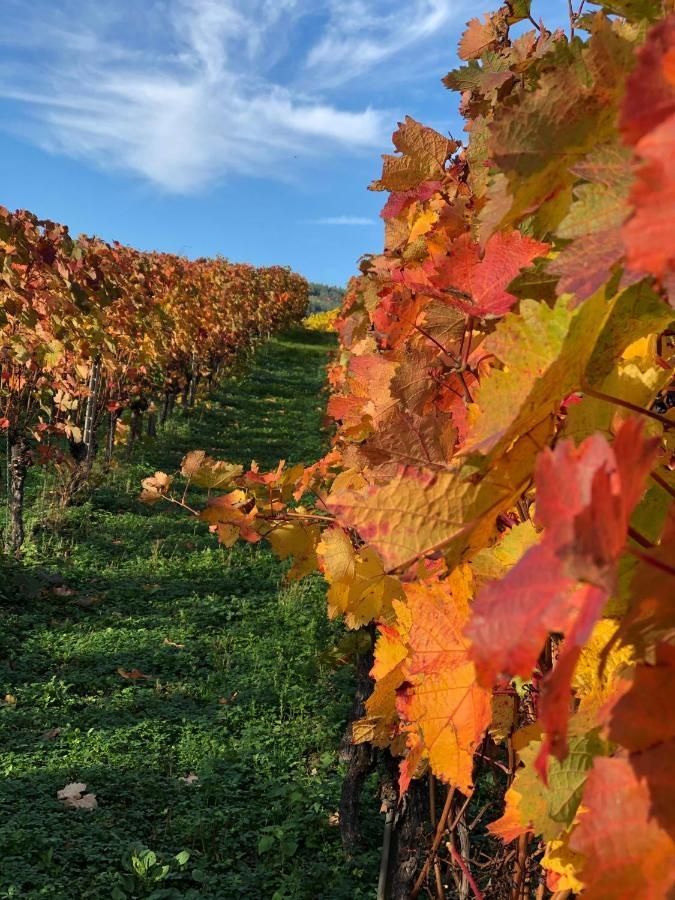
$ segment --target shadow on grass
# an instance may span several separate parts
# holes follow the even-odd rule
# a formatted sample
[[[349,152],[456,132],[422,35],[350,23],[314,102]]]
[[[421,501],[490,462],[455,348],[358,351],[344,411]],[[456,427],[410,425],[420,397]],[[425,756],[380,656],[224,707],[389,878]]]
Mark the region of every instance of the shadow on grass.
[[[200,523],[164,509],[144,507],[137,499],[141,479],[156,469],[174,471],[187,450],[201,448],[222,459],[272,468],[279,459],[312,462],[324,451],[327,441],[323,426],[325,366],[335,341],[330,335],[296,331],[263,347],[249,371],[231,380],[199,410],[180,412],[156,442],[142,445],[133,464],[122,463],[85,503],[37,529],[29,552],[33,562],[64,579],[66,591],[47,590],[29,600],[16,594],[1,604],[0,652],[0,766],[4,777],[0,790],[0,897],[100,898],[121,897],[250,897],[342,900],[371,897],[376,876],[379,821],[374,786],[370,790],[373,849],[346,861],[330,817],[339,803],[340,771],[336,750],[350,694],[350,672],[331,672],[316,661],[340,630],[326,620],[324,586],[319,577],[286,586],[283,567],[264,548],[240,546],[223,551]],[[136,843],[152,849],[170,868],[160,885],[137,879],[132,888],[124,887],[124,859]],[[55,792],[71,781],[82,781],[98,796],[99,808],[92,812],[63,809]],[[183,870],[171,860],[183,849],[192,855]],[[138,671],[149,678],[126,678],[117,671]],[[180,780],[192,773],[198,778],[192,786]]]

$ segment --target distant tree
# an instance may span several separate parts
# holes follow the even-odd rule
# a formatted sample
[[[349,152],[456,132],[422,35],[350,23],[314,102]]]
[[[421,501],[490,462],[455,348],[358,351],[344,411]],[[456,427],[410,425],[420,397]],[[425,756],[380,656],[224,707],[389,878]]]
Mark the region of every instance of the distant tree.
[[[317,283],[310,283],[309,288],[309,304],[308,309],[310,313],[327,311],[338,307],[342,304],[345,292],[344,288]]]

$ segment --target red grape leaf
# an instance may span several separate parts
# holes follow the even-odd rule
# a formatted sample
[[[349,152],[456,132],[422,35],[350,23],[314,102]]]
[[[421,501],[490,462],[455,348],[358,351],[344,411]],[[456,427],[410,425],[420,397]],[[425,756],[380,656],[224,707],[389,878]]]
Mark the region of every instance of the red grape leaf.
[[[563,633],[566,638],[556,665],[544,686],[541,717],[548,736],[542,753],[542,766],[550,748],[560,760],[565,754],[572,679],[577,659],[615,584],[617,563],[626,539],[630,514],[638,501],[655,458],[658,441],[644,439],[641,422],[631,419],[623,423],[612,448],[600,434],[589,437],[578,449],[569,441],[559,443],[553,450],[545,449],[538,459],[535,475],[537,491],[536,520],[545,530],[541,543],[531,548],[502,580],[487,584],[476,598],[468,634],[473,643],[472,653],[482,684],[492,685],[503,675],[530,676],[549,633]]]
[[[675,113],[675,14],[672,14],[651,28],[643,45],[637,53],[637,62],[627,80],[625,94],[620,117],[620,128],[626,143],[635,144],[649,132],[653,130]]]
[[[633,900],[638,897],[647,900],[665,900],[671,896],[675,881],[675,841],[653,818],[650,812],[649,788],[637,776],[627,759],[623,758],[596,759],[588,777],[582,801],[584,811],[570,841],[571,848],[586,857],[581,876],[585,885],[584,900]],[[672,756],[668,762],[672,767]]]
[[[675,156],[675,113],[640,140],[635,149],[645,163],[637,171],[637,178],[631,194],[631,201],[636,212],[623,228],[622,233],[626,245],[628,266],[638,271],[647,272],[661,278],[675,269],[675,178],[672,161]]]
[[[517,298],[507,290],[509,283],[537,257],[548,253],[549,245],[525,236],[514,230],[494,234],[488,241],[482,254],[479,244],[471,240],[468,234],[461,235],[454,243],[452,254],[443,261],[434,280],[437,286],[447,293],[447,299],[468,314],[482,318],[502,316],[511,309]],[[467,300],[461,295],[469,295]]]

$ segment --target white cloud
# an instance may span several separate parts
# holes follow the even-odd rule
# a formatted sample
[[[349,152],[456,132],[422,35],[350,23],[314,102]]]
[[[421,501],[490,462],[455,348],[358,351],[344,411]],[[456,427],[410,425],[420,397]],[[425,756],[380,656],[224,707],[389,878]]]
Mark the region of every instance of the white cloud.
[[[414,0],[405,10],[392,14],[390,2],[350,0],[194,0],[119,0],[113,5],[93,0],[33,0],[5,0],[3,27],[4,62],[0,65],[0,96],[15,102],[5,125],[50,151],[86,160],[103,168],[129,171],[169,191],[192,192],[232,173],[282,177],[281,157],[365,151],[387,146],[393,116],[379,109],[350,109],[344,98],[331,96],[331,86],[353,77],[414,42],[423,40],[448,22],[452,0]],[[321,25],[312,46],[300,38],[302,20],[310,13]]]
[[[327,217],[309,220],[305,224],[323,226],[374,226],[380,224],[377,220],[365,217],[342,215],[344,216]]]
[[[445,28],[461,11],[465,3],[461,0],[410,0],[405,4],[392,3],[388,0],[329,0],[330,16],[328,27],[309,53],[306,63],[307,69],[314,72],[322,83],[336,85],[346,82]]]

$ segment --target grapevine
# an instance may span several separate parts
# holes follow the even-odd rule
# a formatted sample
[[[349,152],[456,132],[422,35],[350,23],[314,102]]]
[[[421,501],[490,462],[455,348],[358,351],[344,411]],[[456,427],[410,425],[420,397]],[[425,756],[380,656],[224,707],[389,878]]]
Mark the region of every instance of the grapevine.
[[[337,322],[340,351],[330,371],[330,414],[337,425],[332,449],[316,465],[244,471],[194,451],[176,478],[211,490],[201,507],[190,509],[227,544],[267,539],[280,558],[291,558],[290,579],[320,570],[328,583],[328,611],[354,630],[376,624],[372,692],[351,737],[398,757],[400,797],[427,773],[450,788],[434,841],[406,896],[443,890],[436,875],[444,842],[449,844],[447,863],[474,896],[558,896],[667,898],[675,890],[675,723],[672,700],[675,683],[675,504],[673,387],[675,278],[675,16],[658,0],[602,3],[599,12],[570,11],[570,32],[552,31],[531,17],[528,0],[516,0],[469,24],[458,49],[464,64],[445,76],[445,86],[460,93],[468,140],[463,144],[408,118],[393,135],[396,154],[385,156],[382,175],[370,189],[386,192],[384,253],[363,259]],[[503,773],[504,803],[487,827],[491,838],[513,848],[480,866],[456,837],[487,760]],[[143,484],[147,502],[175,499],[172,477],[158,472]],[[535,26],[512,38],[512,28],[522,22]]]
[[[23,540],[23,492],[27,468],[34,463],[53,464],[65,471],[64,499],[68,500],[86,484],[103,428],[108,457],[126,428],[130,447],[140,436],[145,412],[151,433],[166,417],[178,397],[192,406],[200,385],[209,385],[266,336],[301,319],[307,304],[307,283],[300,277],[283,268],[257,269],[219,259],[191,261],[171,254],[141,252],[94,238],[73,239],[65,226],[41,220],[29,212],[0,210],[0,259],[2,307],[0,313],[0,428],[6,432],[8,450],[10,519],[6,542],[9,551],[18,551]],[[128,409],[128,423],[120,417]]]

